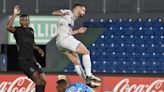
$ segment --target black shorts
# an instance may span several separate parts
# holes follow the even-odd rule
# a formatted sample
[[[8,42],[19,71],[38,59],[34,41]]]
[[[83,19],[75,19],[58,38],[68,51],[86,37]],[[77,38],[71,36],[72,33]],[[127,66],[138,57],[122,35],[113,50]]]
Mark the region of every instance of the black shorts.
[[[44,73],[43,72],[41,68],[41,66],[37,61],[36,63],[36,59],[26,59],[22,60],[23,59],[19,60],[18,64],[19,62],[19,66],[23,73],[30,78],[32,78],[33,73],[37,71],[40,73]]]

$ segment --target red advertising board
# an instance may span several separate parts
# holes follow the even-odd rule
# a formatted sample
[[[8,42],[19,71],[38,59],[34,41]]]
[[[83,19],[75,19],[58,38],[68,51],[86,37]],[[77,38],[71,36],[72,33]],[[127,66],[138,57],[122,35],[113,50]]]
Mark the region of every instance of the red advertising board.
[[[106,90],[112,90],[114,92],[164,92],[164,78],[160,77],[127,77],[123,76],[125,77],[117,76],[104,76],[103,79],[102,85],[103,83],[103,85],[101,89],[103,90],[99,92],[103,92],[105,91],[109,92]]]
[[[102,79],[101,87],[94,89],[97,92],[164,92],[164,78],[162,77],[137,77],[119,76],[100,76]],[[0,74],[0,92],[35,92],[35,86],[33,82],[29,79],[28,78],[21,74]],[[47,74],[46,77],[47,83],[46,88],[46,92],[56,92],[55,87],[56,84],[55,83],[57,79],[57,75],[49,74]],[[68,75],[68,79],[71,83],[72,84],[76,82],[82,82],[82,81],[78,76],[74,75]]]
[[[22,74],[0,74],[0,92],[35,92],[35,86],[33,82],[25,76]],[[46,87],[46,92],[56,92],[55,89],[55,83],[57,79],[56,75],[46,75],[47,84]]]

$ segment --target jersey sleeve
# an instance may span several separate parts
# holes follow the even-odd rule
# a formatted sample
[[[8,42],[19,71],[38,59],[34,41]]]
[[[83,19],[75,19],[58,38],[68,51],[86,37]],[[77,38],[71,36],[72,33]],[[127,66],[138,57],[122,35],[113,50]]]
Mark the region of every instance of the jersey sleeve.
[[[29,27],[30,30],[34,32],[33,28]]]
[[[59,10],[63,13],[69,12],[70,13],[72,11],[65,9],[64,9]]]
[[[74,84],[74,86],[75,84],[77,88],[82,88],[80,92],[86,92],[84,91],[89,92],[95,92],[93,89],[86,85],[82,83],[78,82]]]
[[[66,92],[73,92],[71,90],[67,88],[65,91]]]
[[[15,28],[15,32],[12,33],[16,34],[17,32],[18,30],[19,32],[20,27],[13,27]]]
[[[78,85],[78,86],[83,88],[83,91],[90,92],[95,92],[92,88],[82,83],[78,82],[75,84]]]

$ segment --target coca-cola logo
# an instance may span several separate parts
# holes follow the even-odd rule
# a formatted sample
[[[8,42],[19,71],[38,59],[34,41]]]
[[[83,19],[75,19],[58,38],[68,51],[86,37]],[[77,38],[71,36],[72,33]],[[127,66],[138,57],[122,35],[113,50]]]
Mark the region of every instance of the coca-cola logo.
[[[13,81],[8,81],[10,82],[5,81],[1,82],[0,85],[0,92],[35,92],[35,85],[31,80],[26,77],[19,77]]]
[[[112,92],[164,92],[164,89],[162,89],[163,83],[164,85],[164,80],[156,80],[149,84],[137,84],[139,85],[135,84],[130,84],[129,81],[130,83],[129,79],[124,79],[122,80],[118,83],[117,83]]]

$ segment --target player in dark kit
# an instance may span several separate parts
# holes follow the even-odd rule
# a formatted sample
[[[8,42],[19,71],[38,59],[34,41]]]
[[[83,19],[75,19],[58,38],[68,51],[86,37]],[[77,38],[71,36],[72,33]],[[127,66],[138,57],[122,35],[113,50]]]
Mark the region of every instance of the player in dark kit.
[[[16,16],[20,14],[20,9],[18,5],[17,4],[14,8],[13,14],[7,25],[7,30],[13,33],[16,40],[17,45],[18,47],[19,57],[19,61],[18,61],[20,68],[24,74],[34,81],[34,82],[36,85],[36,92],[44,92],[45,87],[46,83],[45,76],[44,78],[44,73],[42,72],[41,67],[36,61],[33,50],[34,49],[38,50],[39,54],[41,54],[42,58],[44,55],[44,53],[42,49],[37,46],[36,45],[34,41],[34,32],[32,28],[28,27],[30,20],[28,15],[24,14],[20,16],[20,22],[21,26],[19,27],[13,27],[13,23],[16,17]]]

